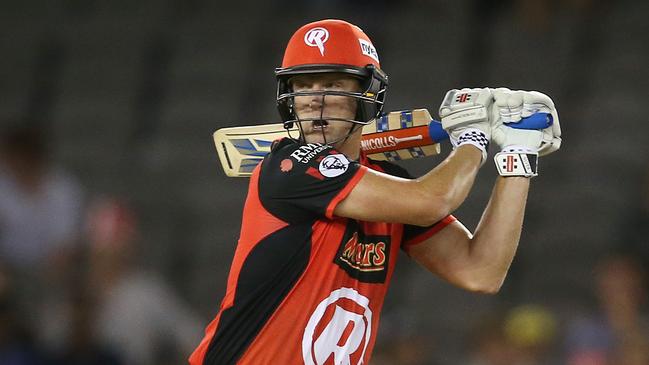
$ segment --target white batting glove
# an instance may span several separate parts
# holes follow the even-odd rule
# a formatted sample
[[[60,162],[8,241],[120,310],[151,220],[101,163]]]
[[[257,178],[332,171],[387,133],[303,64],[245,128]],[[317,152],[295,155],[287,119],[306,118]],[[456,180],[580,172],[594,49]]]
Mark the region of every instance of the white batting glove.
[[[491,113],[492,140],[502,149],[494,158],[495,163],[499,173],[504,176],[526,176],[531,177],[539,175],[537,163],[539,155],[546,155],[559,149],[561,142],[561,133],[558,114],[551,99],[547,95],[534,91],[514,91],[504,88],[494,90],[494,103]],[[507,126],[507,124],[519,122],[521,118],[528,117],[538,112],[549,113],[553,116],[553,125],[541,130],[533,130],[517,129]]]
[[[558,114],[553,102],[547,95],[534,91],[513,91],[506,88],[498,88],[493,91],[494,101],[491,117],[492,141],[502,149],[514,146],[535,152],[542,156],[549,154],[559,149],[561,144],[561,132]],[[530,116],[538,112],[551,114],[553,118],[553,125],[539,131],[510,128],[507,124],[519,122],[523,118]]]
[[[453,146],[456,148],[461,145],[468,144],[472,145],[477,148],[482,152],[482,165],[486,161],[488,145],[491,137],[491,127],[489,122],[490,110],[493,99],[492,90],[488,88],[464,88],[460,90],[454,89],[447,91],[439,110],[442,126],[446,131]]]

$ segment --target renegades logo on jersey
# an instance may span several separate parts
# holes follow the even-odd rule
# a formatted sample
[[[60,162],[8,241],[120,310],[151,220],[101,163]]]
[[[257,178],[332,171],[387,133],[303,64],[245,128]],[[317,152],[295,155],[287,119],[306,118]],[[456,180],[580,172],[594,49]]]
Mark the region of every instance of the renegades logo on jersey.
[[[368,346],[372,337],[372,311],[370,307],[370,300],[352,288],[342,287],[331,292],[328,297],[322,300],[311,315],[305,328],[302,340],[302,357],[305,365],[343,364],[354,365],[363,364]]]
[[[355,221],[350,220],[347,227],[334,262],[344,270],[352,277],[362,282],[375,283],[384,283],[386,278],[388,265],[391,239],[389,235],[367,235],[363,232]]]

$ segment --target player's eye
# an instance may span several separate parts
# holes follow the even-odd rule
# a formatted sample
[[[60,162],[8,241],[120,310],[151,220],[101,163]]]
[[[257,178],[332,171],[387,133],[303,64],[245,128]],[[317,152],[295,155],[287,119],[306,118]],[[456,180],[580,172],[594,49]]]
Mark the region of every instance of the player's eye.
[[[330,81],[332,82],[328,82],[323,86],[327,89],[334,90],[339,90],[344,88],[344,86],[343,82],[339,81]]]
[[[305,91],[310,89],[313,87],[313,83],[309,81],[309,80],[302,77],[296,77],[290,80],[291,89],[292,88],[294,92],[295,91]]]
[[[306,89],[307,87],[304,83],[300,82],[294,82],[292,85],[293,92],[294,91],[298,91]]]

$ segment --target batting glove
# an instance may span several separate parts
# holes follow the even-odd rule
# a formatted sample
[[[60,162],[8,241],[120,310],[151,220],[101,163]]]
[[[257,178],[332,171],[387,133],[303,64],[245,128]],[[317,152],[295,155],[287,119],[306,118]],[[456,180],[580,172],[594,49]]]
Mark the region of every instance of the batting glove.
[[[439,109],[439,113],[443,128],[445,129],[454,148],[465,144],[469,144],[479,149],[482,153],[482,165],[486,161],[488,145],[491,138],[491,128],[489,120],[490,110],[493,100],[492,90],[488,88],[464,88],[460,90],[452,89],[447,92]]]
[[[536,176],[538,172],[537,162],[539,156],[547,155],[559,149],[561,144],[561,133],[558,114],[551,99],[547,95],[534,91],[514,91],[503,88],[493,90],[494,102],[491,114],[492,141],[496,143],[502,150],[494,158],[499,173],[504,176]],[[553,119],[551,126],[541,130],[530,130],[513,128],[507,125],[518,122],[523,118],[539,112],[551,114]]]

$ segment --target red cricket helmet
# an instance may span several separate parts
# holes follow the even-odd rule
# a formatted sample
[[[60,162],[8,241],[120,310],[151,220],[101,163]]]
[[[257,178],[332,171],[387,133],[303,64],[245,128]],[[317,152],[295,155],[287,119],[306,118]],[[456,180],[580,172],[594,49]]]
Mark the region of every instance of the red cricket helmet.
[[[295,95],[289,81],[291,77],[303,74],[334,73],[345,73],[360,79],[362,91],[358,92],[322,91],[317,93],[324,95],[341,95],[353,97],[357,100],[358,105],[355,119],[346,121],[364,125],[378,117],[382,112],[388,84],[388,77],[380,68],[379,57],[369,37],[358,27],[345,21],[334,19],[327,19],[304,25],[293,34],[285,50],[282,66],[275,71],[278,83],[277,94],[277,101],[278,109],[286,127],[290,128],[298,119],[293,109]]]

